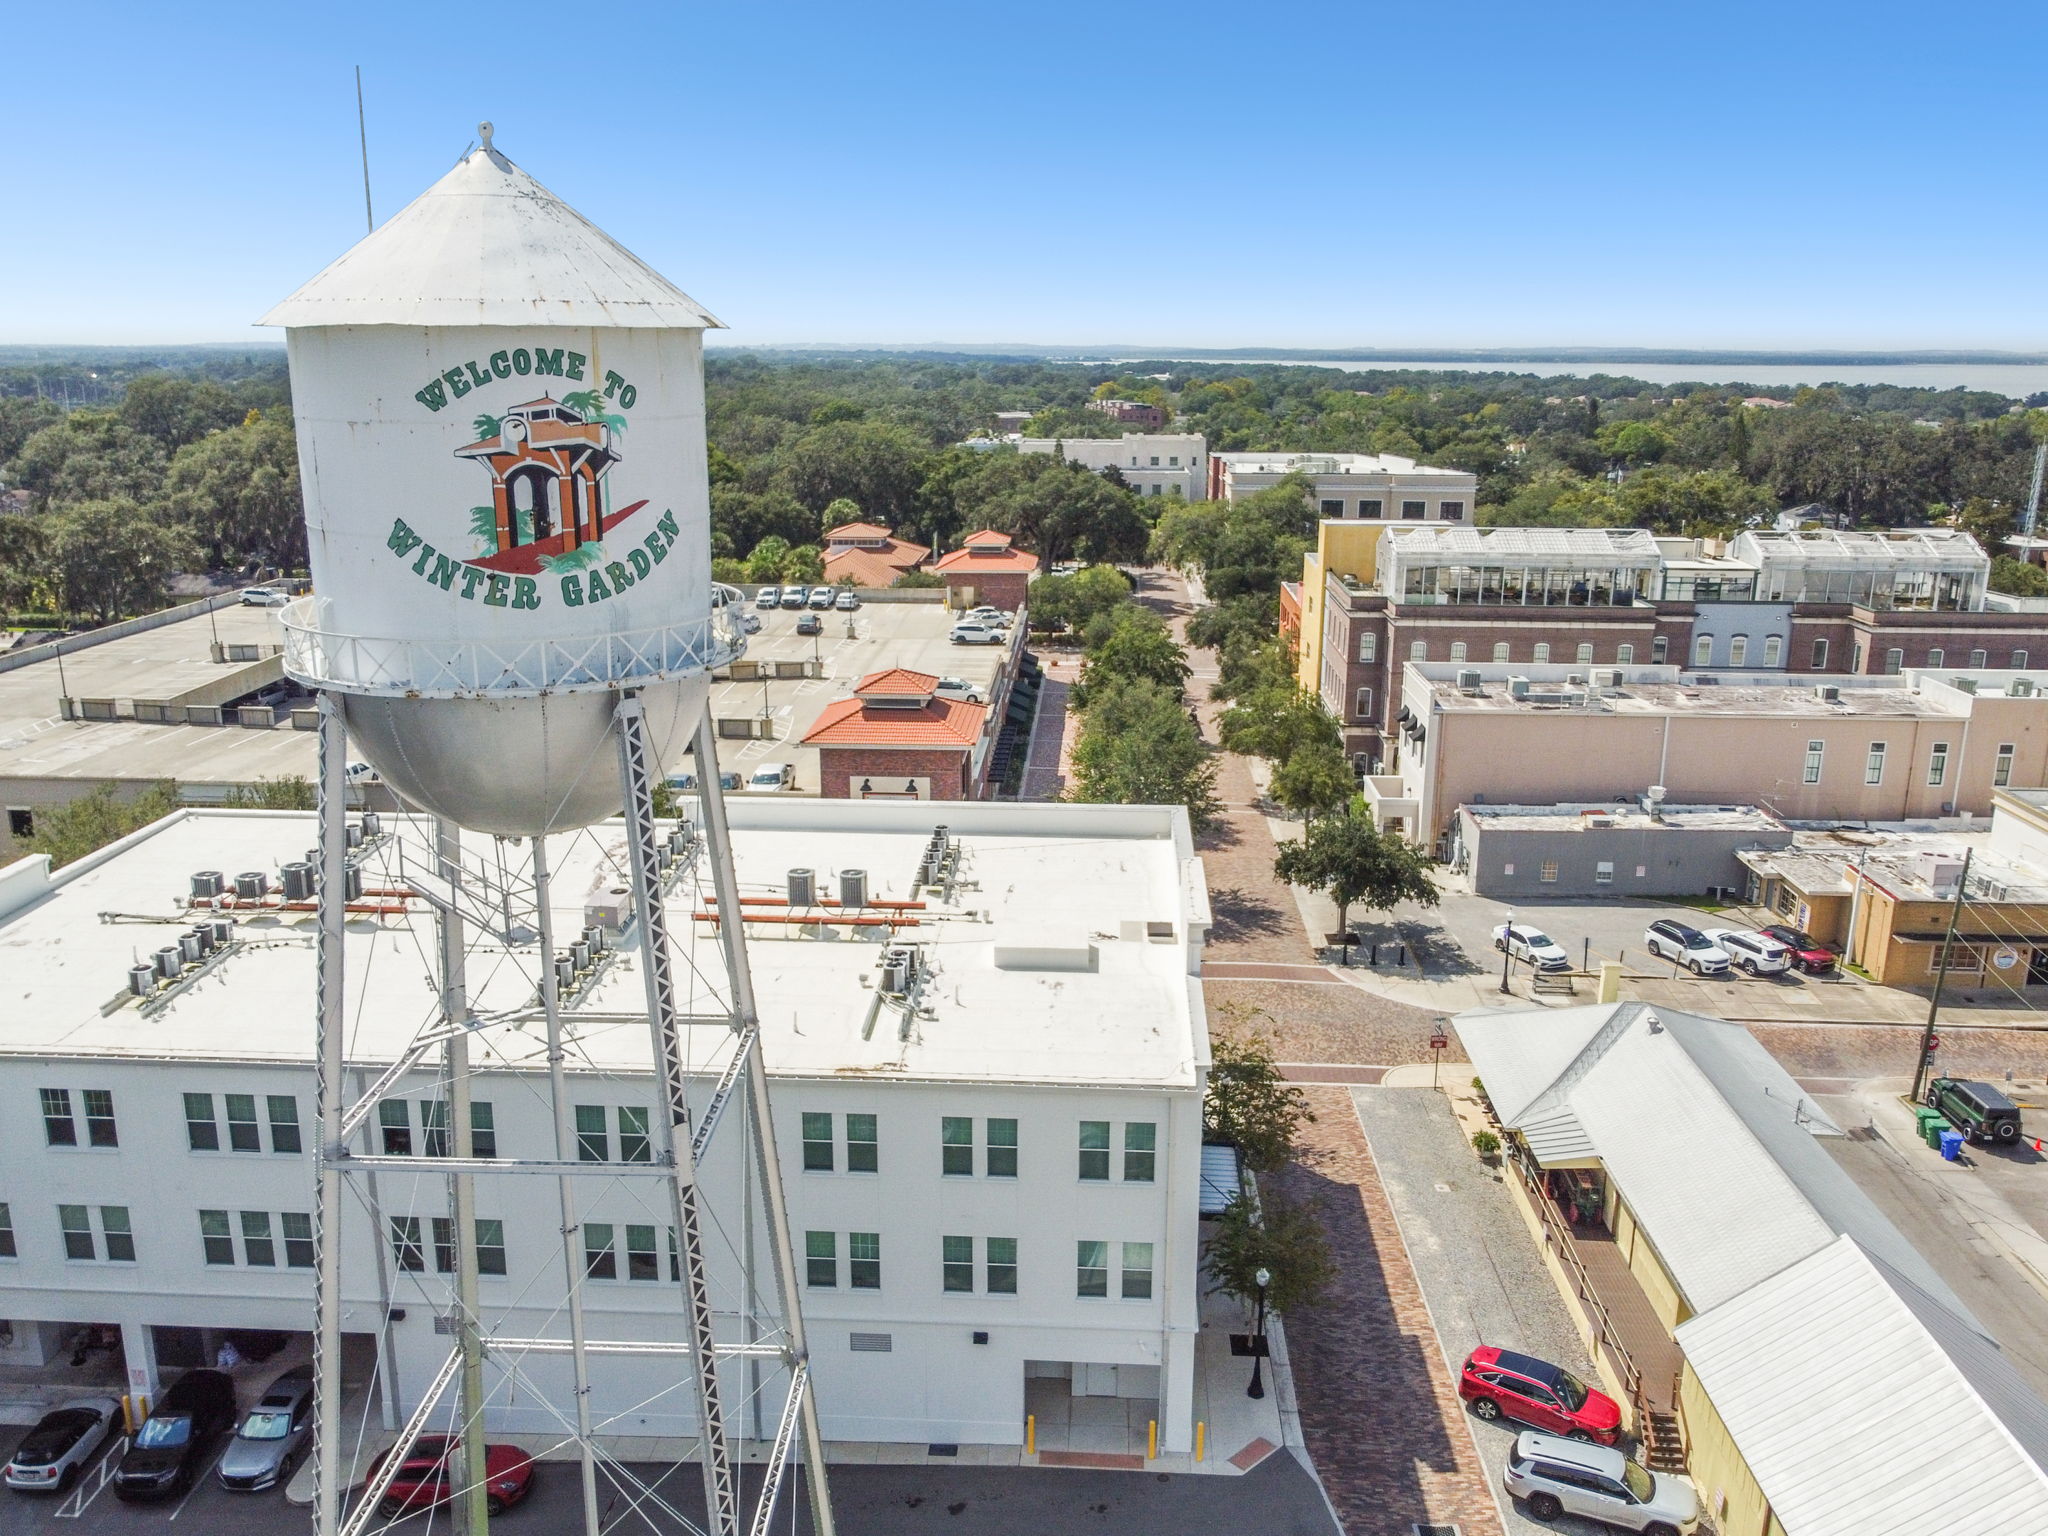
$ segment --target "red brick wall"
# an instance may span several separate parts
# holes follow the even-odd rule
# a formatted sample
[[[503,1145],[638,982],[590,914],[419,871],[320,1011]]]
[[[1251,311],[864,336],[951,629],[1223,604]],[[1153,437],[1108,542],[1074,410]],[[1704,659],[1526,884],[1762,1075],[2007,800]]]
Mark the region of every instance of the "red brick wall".
[[[932,799],[980,799],[979,788],[967,782],[971,755],[963,749],[890,750],[838,747],[820,748],[820,796],[827,798],[859,798],[858,785],[865,779],[874,779],[879,790],[885,778],[900,781],[908,776],[932,779]]]
[[[1029,573],[1010,571],[975,572],[971,570],[950,570],[942,573],[949,587],[949,601],[955,608],[986,605],[1014,611],[1024,604],[1030,579]],[[962,592],[970,587],[974,594],[971,602],[962,602]]]

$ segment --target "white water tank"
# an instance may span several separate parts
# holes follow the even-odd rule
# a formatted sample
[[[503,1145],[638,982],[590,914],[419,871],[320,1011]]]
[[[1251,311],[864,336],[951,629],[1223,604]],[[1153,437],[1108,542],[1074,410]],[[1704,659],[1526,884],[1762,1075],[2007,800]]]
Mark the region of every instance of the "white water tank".
[[[613,713],[622,689],[639,689],[646,704],[657,776],[694,723],[714,667],[742,648],[737,607],[712,602],[701,336],[719,321],[494,150],[485,124],[482,147],[263,318],[286,329],[315,595],[285,613],[287,671],[340,697],[352,740],[399,796],[475,830],[517,835],[585,825],[620,807]]]

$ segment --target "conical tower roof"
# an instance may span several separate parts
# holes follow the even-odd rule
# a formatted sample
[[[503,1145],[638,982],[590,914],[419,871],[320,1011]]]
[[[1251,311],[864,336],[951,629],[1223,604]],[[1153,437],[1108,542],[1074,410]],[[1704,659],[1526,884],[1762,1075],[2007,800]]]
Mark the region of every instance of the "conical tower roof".
[[[292,327],[356,325],[723,328],[720,321],[493,148],[489,124],[479,126],[483,143],[424,193],[266,314],[259,324]]]

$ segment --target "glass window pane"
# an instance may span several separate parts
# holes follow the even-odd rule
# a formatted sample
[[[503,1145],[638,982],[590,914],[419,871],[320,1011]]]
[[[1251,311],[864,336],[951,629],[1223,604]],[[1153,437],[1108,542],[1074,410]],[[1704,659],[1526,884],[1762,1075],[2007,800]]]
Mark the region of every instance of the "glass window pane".
[[[802,1141],[803,1167],[805,1171],[834,1171],[833,1116],[826,1112],[803,1112],[802,1117]]]
[[[41,1107],[46,1129],[46,1140],[48,1145],[76,1146],[77,1142],[76,1126],[72,1119],[69,1090],[44,1088],[40,1090]]]
[[[310,1213],[283,1212],[280,1216],[287,1266],[297,1268],[312,1268],[314,1261],[312,1223]]]
[[[1110,1121],[1081,1121],[1079,1125],[1079,1178],[1086,1180],[1108,1180],[1110,1168]]]
[[[454,1250],[454,1231],[452,1221],[444,1217],[430,1218],[430,1227],[434,1248],[435,1268],[438,1273],[451,1274],[456,1270],[456,1258]]]
[[[875,1114],[850,1113],[845,1116],[847,1167],[850,1172],[878,1172],[878,1120]]]
[[[1123,1268],[1121,1294],[1124,1299],[1144,1299],[1152,1296],[1152,1263],[1153,1245],[1149,1243],[1127,1243],[1122,1244],[1122,1258]]]
[[[849,1232],[848,1237],[849,1263],[849,1284],[851,1288],[878,1289],[881,1282],[879,1233]]]
[[[114,1115],[112,1091],[87,1089],[82,1093],[87,1124],[89,1144],[96,1147],[115,1147],[118,1143]]]
[[[986,1254],[987,1264],[986,1289],[989,1294],[1015,1295],[1017,1287],[1017,1243],[1015,1238],[986,1238]]]
[[[614,1232],[611,1223],[584,1223],[584,1243],[586,1259],[586,1273],[590,1278],[617,1279],[617,1263],[614,1248]]]
[[[1016,1177],[1018,1169],[1018,1121],[1013,1118],[990,1118],[986,1123],[986,1172],[989,1177]]]
[[[274,1267],[276,1262],[273,1242],[271,1236],[270,1218],[267,1212],[245,1212],[240,1213],[240,1219],[246,1264],[258,1267]]]
[[[188,1144],[191,1150],[213,1151],[219,1149],[219,1136],[211,1094],[186,1092],[183,1096],[188,1133]]]
[[[1077,1298],[1107,1297],[1108,1257],[1108,1243],[1084,1240],[1077,1243]]]
[[[817,1288],[831,1288],[837,1286],[836,1234],[829,1232],[808,1231],[806,1235],[806,1276],[808,1285]]]
[[[950,1176],[971,1176],[973,1172],[973,1120],[969,1117],[950,1117],[942,1117],[942,1174]]]
[[[596,1105],[576,1105],[575,1110],[579,1160],[595,1162],[609,1161],[609,1141],[604,1107]]]
[[[947,1292],[964,1293],[973,1291],[973,1239],[969,1236],[942,1236],[942,1287]]]
[[[448,1129],[447,1103],[441,1100],[427,1099],[420,1102],[420,1116],[424,1154],[431,1157],[444,1157],[450,1155],[452,1150]]]
[[[655,1238],[656,1230],[653,1225],[628,1224],[626,1228],[627,1277],[630,1281],[659,1281],[659,1270]]]
[[[408,1103],[401,1099],[383,1099],[378,1107],[384,1154],[394,1156],[411,1156],[412,1148]]]
[[[503,1276],[507,1273],[502,1220],[478,1217],[475,1222],[477,1265],[479,1275]]]
[[[86,1208],[81,1205],[60,1205],[58,1209],[67,1259],[80,1260],[92,1260],[96,1258],[96,1251]]]
[[[491,1102],[472,1100],[470,1108],[471,1134],[471,1152],[474,1157],[495,1159],[497,1153],[495,1130],[494,1108]]]
[[[11,1209],[7,1203],[0,1201],[0,1257],[17,1257],[17,1249],[15,1236],[11,1218]]]
[[[293,1096],[270,1095],[266,1097],[266,1105],[271,1131],[271,1151],[280,1154],[298,1154],[302,1148],[297,1102]]]
[[[409,1272],[421,1272],[425,1266],[419,1218],[409,1217],[389,1217],[395,1264],[399,1270]]]
[[[651,1161],[651,1147],[649,1111],[645,1106],[621,1106],[617,1111],[621,1162],[646,1163]]]
[[[261,1148],[254,1094],[224,1094],[230,1149],[238,1151],[260,1152]]]
[[[1123,1179],[1128,1182],[1153,1182],[1155,1173],[1156,1122],[1130,1122],[1125,1125]]]
[[[234,1261],[234,1250],[231,1237],[230,1214],[225,1210],[202,1210],[198,1213],[205,1261],[208,1265],[232,1265]]]

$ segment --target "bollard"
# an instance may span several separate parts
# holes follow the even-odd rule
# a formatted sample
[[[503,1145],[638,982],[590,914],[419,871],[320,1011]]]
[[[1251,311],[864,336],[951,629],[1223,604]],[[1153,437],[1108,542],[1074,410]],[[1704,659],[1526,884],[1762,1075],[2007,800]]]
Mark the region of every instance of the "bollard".
[[[1035,1415],[1027,1415],[1025,1451],[1025,1455],[1035,1455]]]
[[[133,1403],[130,1395],[124,1394],[120,1400],[124,1429],[124,1434],[132,1438],[135,1427],[133,1412]]]
[[[1379,964],[1379,953],[1380,945],[1375,941],[1371,947],[1371,957],[1370,964],[1375,967]]]
[[[1198,1420],[1195,1438],[1195,1460],[1198,1464],[1204,1460],[1206,1423]]]
[[[1148,1441],[1147,1460],[1157,1459],[1157,1420],[1148,1420]]]
[[[1404,943],[1399,946],[1397,962],[1398,966],[1405,968],[1408,963],[1408,946]]]

